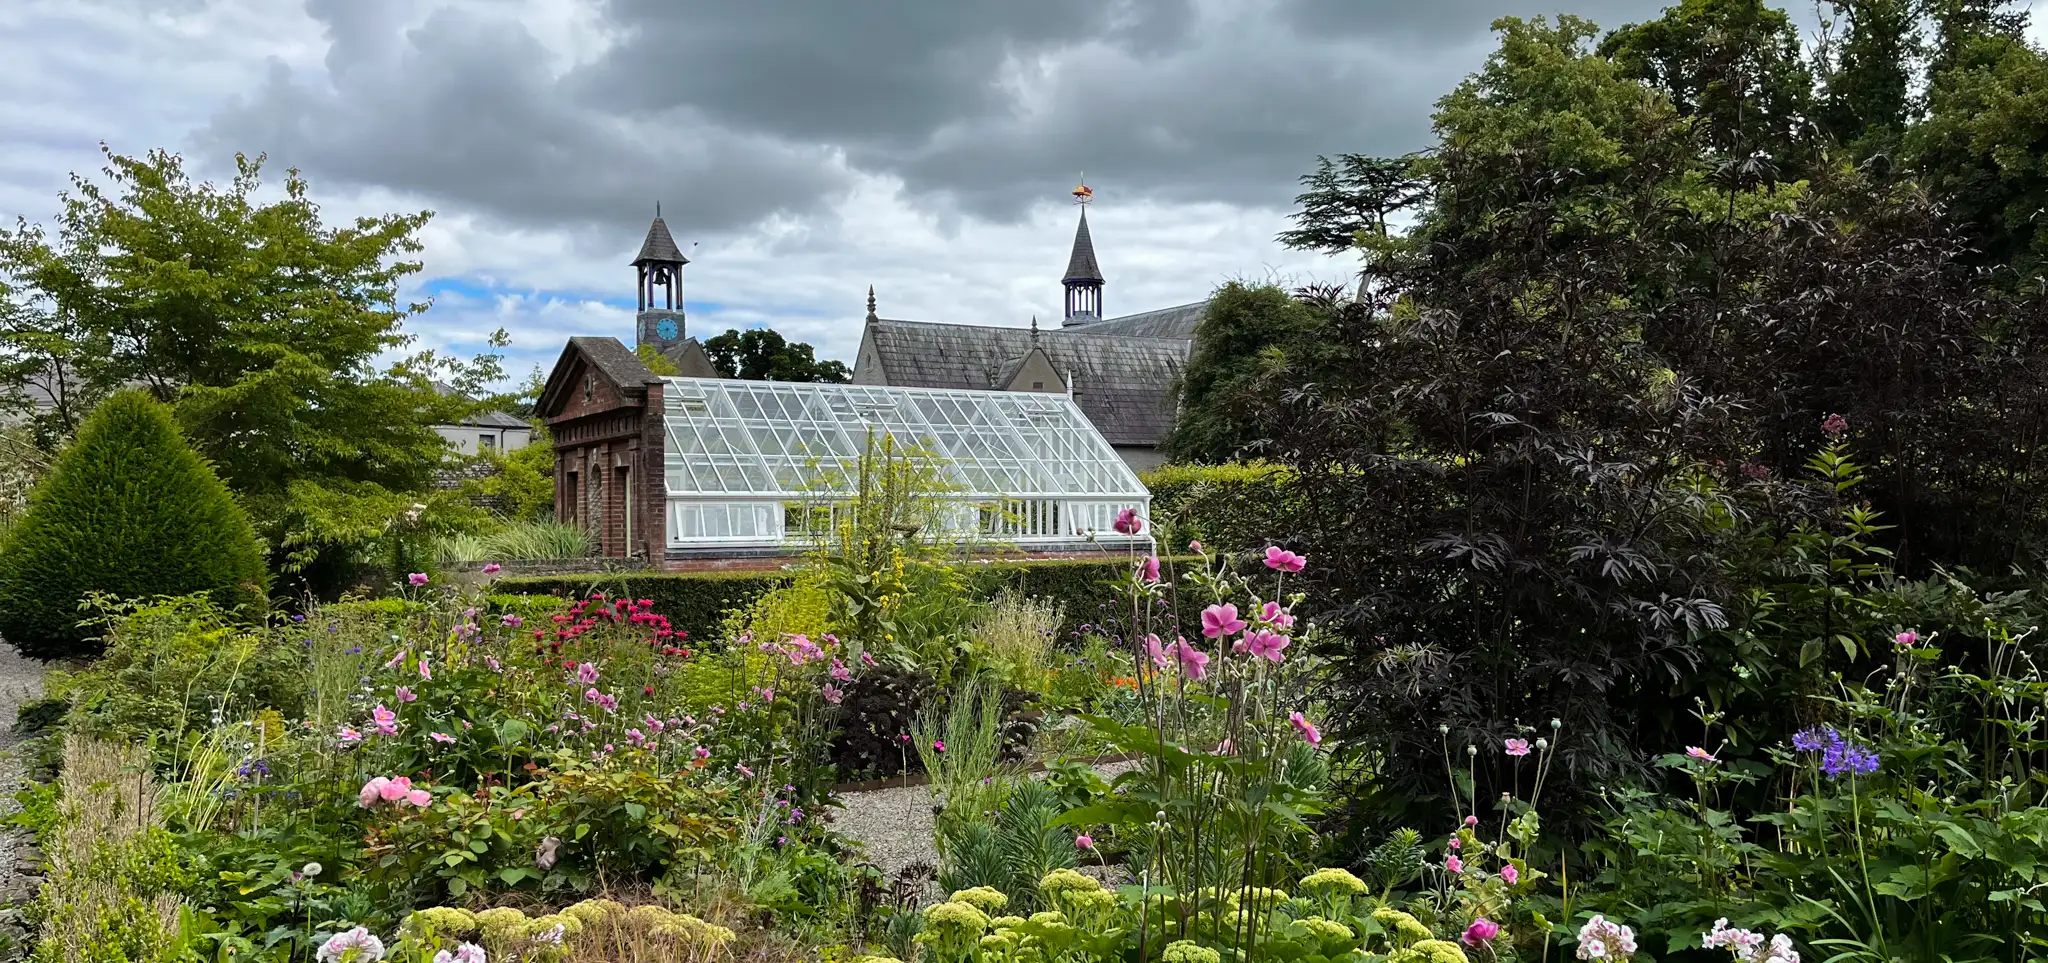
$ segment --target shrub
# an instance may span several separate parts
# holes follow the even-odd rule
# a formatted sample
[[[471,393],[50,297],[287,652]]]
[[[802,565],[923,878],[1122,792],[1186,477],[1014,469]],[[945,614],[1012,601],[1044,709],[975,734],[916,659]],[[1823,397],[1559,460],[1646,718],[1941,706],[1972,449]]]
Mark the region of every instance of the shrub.
[[[496,593],[582,597],[595,590],[611,596],[653,600],[654,610],[667,616],[673,625],[698,637],[725,623],[728,612],[746,607],[771,589],[789,585],[796,576],[792,570],[760,572],[707,572],[503,577],[492,585]],[[1050,599],[1067,614],[1068,625],[1100,623],[1108,609],[1102,601],[1111,594],[1104,584],[1124,577],[1131,562],[1119,554],[1096,559],[1011,561],[973,564],[967,574],[970,596],[987,600],[1006,590],[1018,596]],[[1169,557],[1169,567],[1186,561]]]
[[[1238,552],[1259,549],[1296,528],[1302,505],[1291,468],[1264,462],[1242,462],[1217,465],[1166,465],[1145,474],[1142,479],[1151,491],[1155,533],[1165,549],[1183,549],[1191,539],[1198,539],[1213,551]]]
[[[91,653],[92,630],[80,626],[79,604],[93,592],[128,598],[208,593],[224,610],[251,615],[265,604],[266,569],[262,550],[249,520],[211,468],[183,438],[166,409],[140,392],[125,392],[107,400],[89,417],[49,478],[39,485],[22,520],[10,532],[0,558],[0,633],[29,657],[54,658]]]

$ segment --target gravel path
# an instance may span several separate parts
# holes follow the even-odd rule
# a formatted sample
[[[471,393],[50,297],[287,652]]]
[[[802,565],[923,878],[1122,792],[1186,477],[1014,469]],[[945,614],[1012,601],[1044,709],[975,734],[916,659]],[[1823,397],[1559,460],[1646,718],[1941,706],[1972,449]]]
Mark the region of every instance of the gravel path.
[[[861,843],[866,859],[888,876],[915,863],[926,863],[936,868],[939,859],[933,829],[933,790],[928,786],[908,786],[845,794],[842,798],[842,808],[834,813],[832,827],[843,838]],[[1109,779],[1135,766],[1133,762],[1099,764],[1095,769]]]
[[[0,814],[11,814],[18,808],[13,796],[21,784],[26,764],[17,750],[19,739],[13,730],[19,707],[42,696],[45,664],[22,658],[12,647],[0,642]],[[0,957],[16,959],[25,951],[18,907],[33,897],[41,881],[33,874],[37,867],[20,830],[0,831],[0,937]]]

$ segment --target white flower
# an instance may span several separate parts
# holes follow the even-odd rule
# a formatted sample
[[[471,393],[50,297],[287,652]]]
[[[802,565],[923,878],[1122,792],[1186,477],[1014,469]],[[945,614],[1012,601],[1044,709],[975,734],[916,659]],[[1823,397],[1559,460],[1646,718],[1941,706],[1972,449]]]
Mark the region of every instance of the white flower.
[[[559,945],[563,942],[565,932],[563,924],[557,924],[548,930],[537,933],[530,937],[532,942]]]
[[[317,862],[309,862],[302,867],[301,874],[306,877],[311,877],[318,876],[323,870],[322,865]]]
[[[316,960],[320,963],[375,963],[383,957],[385,950],[380,940],[361,926],[336,934],[324,943],[316,953]]]
[[[442,950],[434,956],[433,963],[487,963],[487,957],[483,948],[473,943],[464,942],[454,951]]]

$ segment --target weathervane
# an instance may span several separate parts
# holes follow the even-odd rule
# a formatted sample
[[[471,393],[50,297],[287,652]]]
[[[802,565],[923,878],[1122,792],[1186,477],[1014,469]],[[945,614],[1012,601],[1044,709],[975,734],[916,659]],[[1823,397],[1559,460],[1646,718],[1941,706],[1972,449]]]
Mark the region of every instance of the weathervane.
[[[1091,202],[1094,192],[1085,183],[1085,173],[1083,171],[1080,184],[1071,193],[1076,204],[1085,205]]]

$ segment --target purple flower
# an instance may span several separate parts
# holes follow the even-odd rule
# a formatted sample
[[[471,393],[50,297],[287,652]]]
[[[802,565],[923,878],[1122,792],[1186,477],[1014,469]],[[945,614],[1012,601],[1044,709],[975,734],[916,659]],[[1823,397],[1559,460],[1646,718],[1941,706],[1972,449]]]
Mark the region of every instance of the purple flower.
[[[515,614],[507,614],[502,617],[501,622],[504,626],[517,628],[523,625],[523,619],[519,616]]]
[[[1821,425],[1821,430],[1832,438],[1837,438],[1846,432],[1849,427],[1848,423],[1842,415],[1836,413],[1826,416]]]
[[[502,570],[502,566],[499,563],[493,562],[483,566],[482,571],[485,574],[496,574]]]
[[[417,572],[408,574],[407,579],[410,585],[417,587],[428,585],[430,578],[426,573]]]
[[[1160,560],[1155,556],[1149,556],[1140,563],[1140,576],[1145,583],[1156,583],[1160,581]]]
[[[1134,508],[1125,508],[1118,512],[1113,523],[1113,527],[1118,533],[1129,536],[1137,535],[1142,531],[1144,523]]]
[[[1504,750],[1507,755],[1514,757],[1522,757],[1529,754],[1531,750],[1530,744],[1528,740],[1517,738],[1504,739]]]

